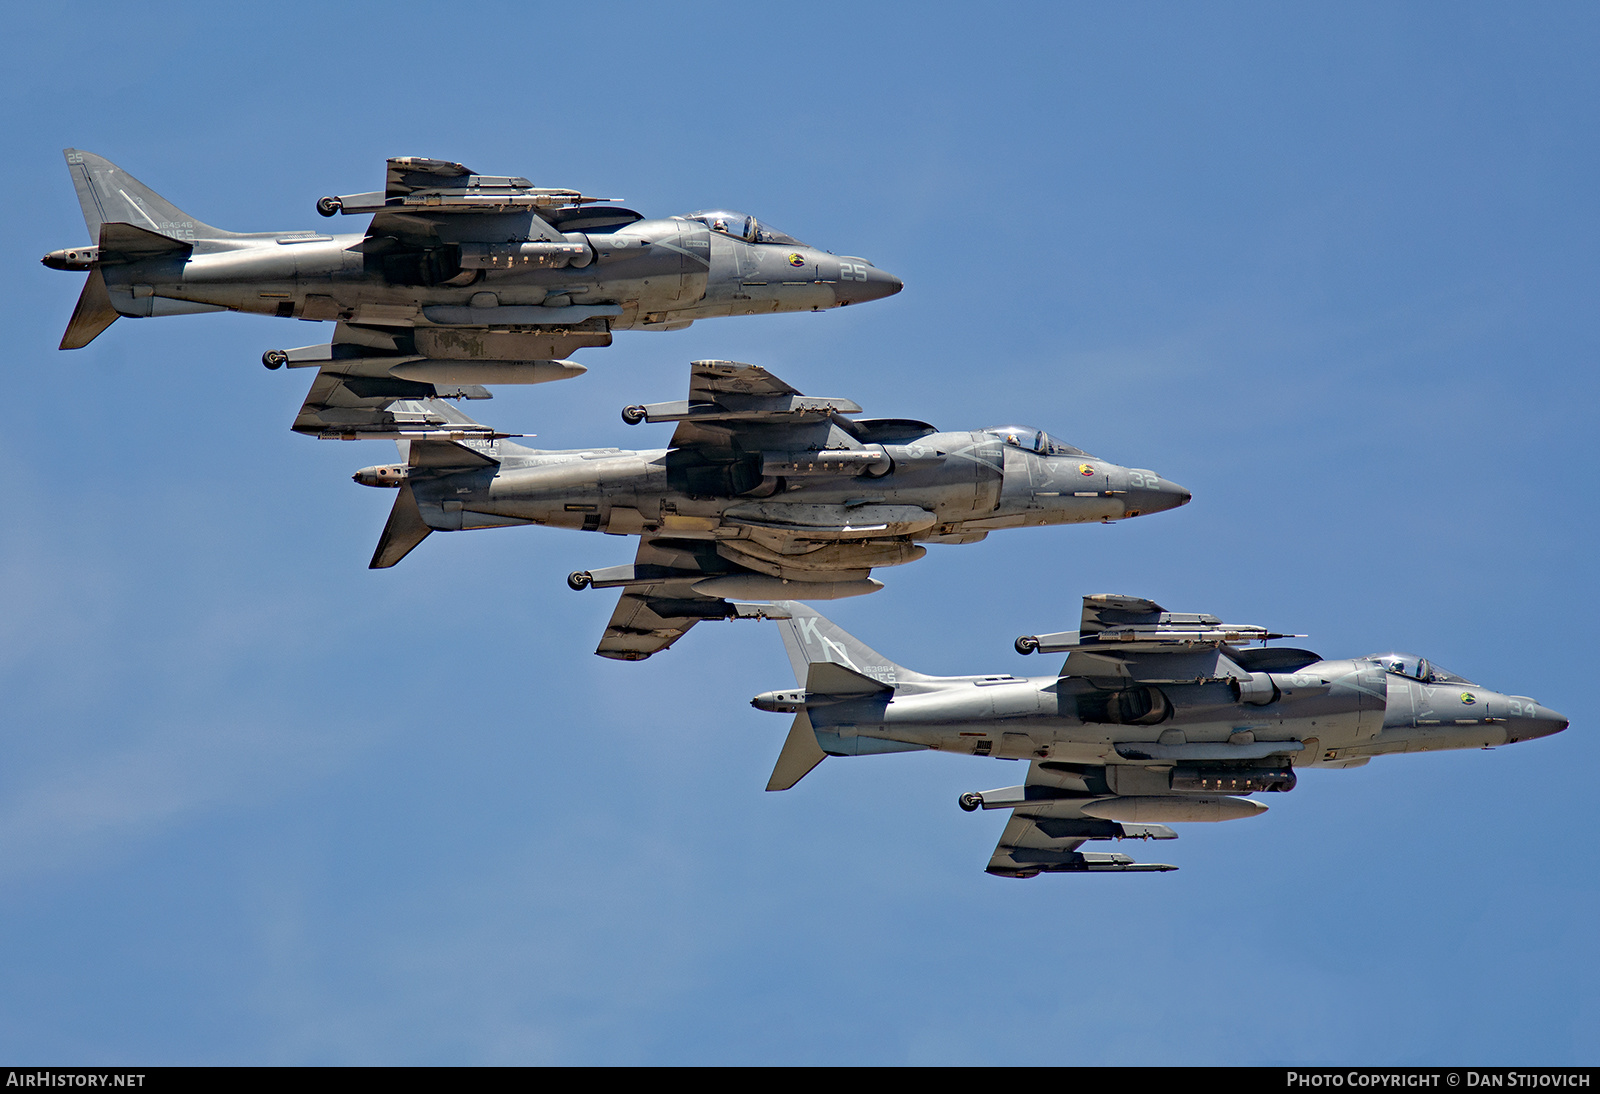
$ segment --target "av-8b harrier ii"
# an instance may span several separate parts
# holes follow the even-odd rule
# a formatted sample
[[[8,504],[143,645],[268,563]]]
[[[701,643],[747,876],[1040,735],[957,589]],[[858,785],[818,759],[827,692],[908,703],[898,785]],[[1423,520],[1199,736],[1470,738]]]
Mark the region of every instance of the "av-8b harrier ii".
[[[1568,719],[1526,697],[1499,694],[1407,653],[1328,661],[1304,649],[1264,646],[1267,640],[1300,636],[1273,634],[1260,627],[1225,624],[1212,615],[1171,613],[1149,600],[1125,596],[1085,596],[1079,631],[1018,638],[1018,651],[1068,654],[1059,675],[1031,678],[1000,675],[933,677],[899,667],[811,609],[795,602],[770,605],[801,688],[758,695],[754,707],[796,714],[767,789],[788,790],[829,755],[850,756],[928,749],[1030,762],[1023,785],[960,795],[960,808],[1012,810],[986,872],[1015,878],[1060,872],[1166,871],[1176,866],[1135,862],[1126,854],[1079,851],[1087,840],[1176,838],[1168,823],[1227,820],[1258,815],[1268,808],[1246,794],[1293,790],[1298,768],[1356,768],[1383,754],[1499,746],[1564,731]]]
[[[900,419],[851,419],[862,409],[848,399],[807,397],[758,366],[726,361],[693,362],[687,401],[624,408],[626,422],[677,422],[670,448],[649,451],[595,450],[543,452],[517,445],[439,400],[400,402],[374,410],[367,435],[401,439],[405,463],[365,468],[354,475],[364,485],[398,487],[400,492],[371,563],[375,569],[394,565],[433,531],[533,524],[641,536],[635,563],[572,574],[572,588],[620,588],[623,593],[596,653],[636,661],[668,647],[699,620],[762,617],[767,606],[732,603],[784,599],[832,599],[877,591],[872,569],[911,562],[926,554],[925,543],[972,544],[997,529],[1090,521],[1109,522],[1181,506],[1190,492],[1150,471],[1110,464],[1030,427],[943,433],[927,423]]]
[[[117,319],[229,310],[338,324],[331,344],[265,353],[268,368],[317,366],[321,371],[302,415],[322,413],[329,428],[374,395],[411,399],[480,394],[473,385],[542,382],[576,376],[585,370],[563,358],[580,348],[609,345],[616,330],[676,330],[704,318],[831,309],[893,295],[902,283],[861,257],[835,257],[742,213],[709,211],[658,219],[567,189],[536,188],[525,178],[481,175],[459,163],[414,157],[389,159],[384,191],[321,198],[316,209],[324,215],[372,215],[365,233],[325,234],[314,231],[233,233],[198,222],[101,156],[69,148],[65,154],[91,238],[90,245],[58,250],[42,259],[51,268],[90,273],[60,347],[84,347]]]

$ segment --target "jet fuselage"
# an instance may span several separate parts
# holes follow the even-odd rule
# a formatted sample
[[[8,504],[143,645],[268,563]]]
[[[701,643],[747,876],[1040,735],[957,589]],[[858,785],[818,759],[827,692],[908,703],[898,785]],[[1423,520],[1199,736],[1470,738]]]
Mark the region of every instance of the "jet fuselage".
[[[190,248],[147,255],[101,255],[95,246],[65,249],[45,257],[45,264],[59,269],[99,269],[117,314],[138,317],[224,310],[305,319],[476,326],[575,325],[601,318],[613,329],[675,329],[701,318],[824,310],[898,293],[902,283],[861,258],[835,256],[803,244],[749,242],[712,231],[699,222],[678,218],[641,220],[604,232],[568,232],[561,237],[572,252],[523,262],[516,239],[529,230],[527,215],[503,227],[512,243],[484,242],[484,217],[433,216],[437,237],[424,247],[395,243],[380,250],[363,234],[326,235],[313,232],[194,236]]]
[[[1050,456],[1017,449],[987,431],[928,434],[908,444],[880,444],[833,450],[743,452],[719,464],[678,450],[538,452],[502,441],[482,450],[498,459],[498,466],[436,475],[399,465],[357,472],[359,483],[396,486],[405,477],[429,528],[447,530],[532,524],[625,534],[657,534],[727,542],[732,550],[759,555],[772,575],[818,581],[817,570],[864,570],[864,562],[819,564],[814,552],[763,551],[765,539],[803,539],[813,546],[844,540],[875,565],[893,565],[922,557],[917,542],[975,543],[990,531],[1015,527],[1113,521],[1178,507],[1189,500],[1189,492],[1150,471],[1127,468],[1088,456]]]
[[[772,692],[754,701],[759,708],[782,711],[806,709],[824,751],[843,755],[922,749],[1089,765],[1125,765],[1169,779],[1169,768],[1289,757],[1293,766],[1352,767],[1380,754],[1499,746],[1549,735],[1567,728],[1567,719],[1528,698],[1498,693],[1471,683],[1429,684],[1386,671],[1372,659],[1320,660],[1291,672],[1254,674],[1255,693],[1232,682],[1130,683],[1052,676],[895,677],[895,668],[862,665],[861,672],[895,685],[892,695],[844,699],[816,695],[814,706],[801,691]]]

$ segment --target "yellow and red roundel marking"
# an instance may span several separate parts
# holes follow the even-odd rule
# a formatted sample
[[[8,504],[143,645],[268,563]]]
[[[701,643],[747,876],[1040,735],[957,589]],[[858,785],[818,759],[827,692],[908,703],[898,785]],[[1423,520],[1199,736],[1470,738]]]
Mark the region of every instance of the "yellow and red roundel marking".
[[[1092,465],[1086,464],[1081,464],[1079,470],[1080,474],[1086,477],[1091,477],[1096,474],[1096,470]]]
[[[788,257],[789,264],[794,267],[803,267],[806,263],[805,258],[801,255],[797,253],[791,253]]]

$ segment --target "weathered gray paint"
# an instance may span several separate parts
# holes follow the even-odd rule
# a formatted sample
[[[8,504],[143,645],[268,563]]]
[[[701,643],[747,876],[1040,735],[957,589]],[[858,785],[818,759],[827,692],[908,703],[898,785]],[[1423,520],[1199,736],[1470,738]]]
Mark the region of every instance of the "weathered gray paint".
[[[386,191],[322,199],[319,212],[373,215],[365,233],[232,233],[198,222],[102,157],[70,148],[65,153],[92,243],[53,252],[43,260],[50,267],[91,273],[60,348],[82,348],[120,316],[143,317],[224,310],[338,323],[332,343],[298,350],[269,350],[263,359],[273,369],[311,353],[341,366],[320,376],[382,378],[397,366],[424,360],[492,360],[527,369],[520,379],[511,366],[497,382],[539,382],[558,377],[535,367],[586,347],[609,345],[613,330],[678,330],[699,319],[733,315],[825,310],[894,295],[901,281],[862,259],[843,259],[766,230],[747,241],[683,217],[651,219],[570,191],[533,188],[525,179],[481,176],[444,160],[390,159]],[[327,386],[308,406],[344,406],[347,395]],[[432,334],[457,331],[466,338],[436,338]]]
[[[841,756],[928,749],[1031,762],[1023,785],[962,795],[963,808],[1013,810],[987,870],[1000,875],[1174,868],[1078,851],[1086,839],[1175,838],[1162,821],[1216,821],[1258,815],[1266,806],[1245,796],[1263,789],[1292,790],[1294,768],[1358,766],[1387,753],[1498,746],[1561,732],[1568,719],[1524,697],[1504,695],[1456,678],[1427,682],[1398,675],[1377,658],[1329,660],[1304,651],[1277,651],[1292,663],[1285,671],[1252,671],[1247,665],[1267,662],[1248,642],[1289,636],[1223,623],[1211,616],[1174,614],[1138,597],[1086,596],[1080,631],[1020,638],[1017,649],[1070,653],[1059,675],[1025,678],[1009,675],[930,677],[898,666],[802,603],[776,603],[766,613],[777,620],[801,689],[765,693],[752,701],[760,709],[802,714],[822,754]],[[788,789],[821,760],[792,734],[769,789]],[[1144,718],[1107,721],[1108,696],[1153,697]],[[880,685],[873,689],[818,686],[820,662]],[[812,759],[801,771],[796,756]]]
[[[407,464],[359,471],[356,480],[374,486],[409,486],[398,504],[414,505],[428,529],[453,530],[528,524],[641,536],[635,565],[574,574],[575,584],[626,590],[599,653],[622,659],[640,659],[671,644],[699,619],[738,617],[729,599],[829,599],[875,591],[874,569],[912,562],[926,554],[926,543],[974,543],[996,528],[1107,521],[1174,508],[1190,500],[1187,490],[1148,471],[1132,471],[1077,451],[1068,456],[1021,450],[990,431],[942,432],[924,423],[847,417],[860,408],[845,398],[806,397],[758,366],[704,360],[691,365],[689,400],[627,408],[630,421],[676,421],[671,447],[639,451],[611,449],[547,452],[518,445],[438,400],[395,400],[379,410],[390,436],[408,437]],[[401,557],[385,539],[372,564],[393,565]]]

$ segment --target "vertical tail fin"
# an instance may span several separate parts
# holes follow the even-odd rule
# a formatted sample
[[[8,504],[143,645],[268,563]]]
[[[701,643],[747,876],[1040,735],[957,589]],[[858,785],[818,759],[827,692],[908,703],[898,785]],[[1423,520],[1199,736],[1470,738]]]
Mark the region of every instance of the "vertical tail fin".
[[[91,240],[99,240],[101,225],[108,223],[126,223],[162,235],[184,240],[233,235],[199,221],[185,213],[108,160],[95,154],[74,149],[65,149],[65,156]]]
[[[900,683],[925,677],[894,663],[812,609],[798,602],[783,602],[774,606],[787,611],[787,617],[776,617],[795,675],[807,694],[864,699],[874,696],[886,703]],[[827,756],[807,708],[797,713],[768,783],[768,792],[790,789]],[[890,744],[888,750],[921,747]],[[827,740],[838,741],[831,729],[826,732]]]
[[[923,678],[923,674],[917,673],[894,663],[808,606],[797,602],[783,602],[781,606],[789,612],[790,618],[777,620],[798,683],[807,684],[812,662],[829,662],[843,666],[859,674],[892,686],[898,681]]]

